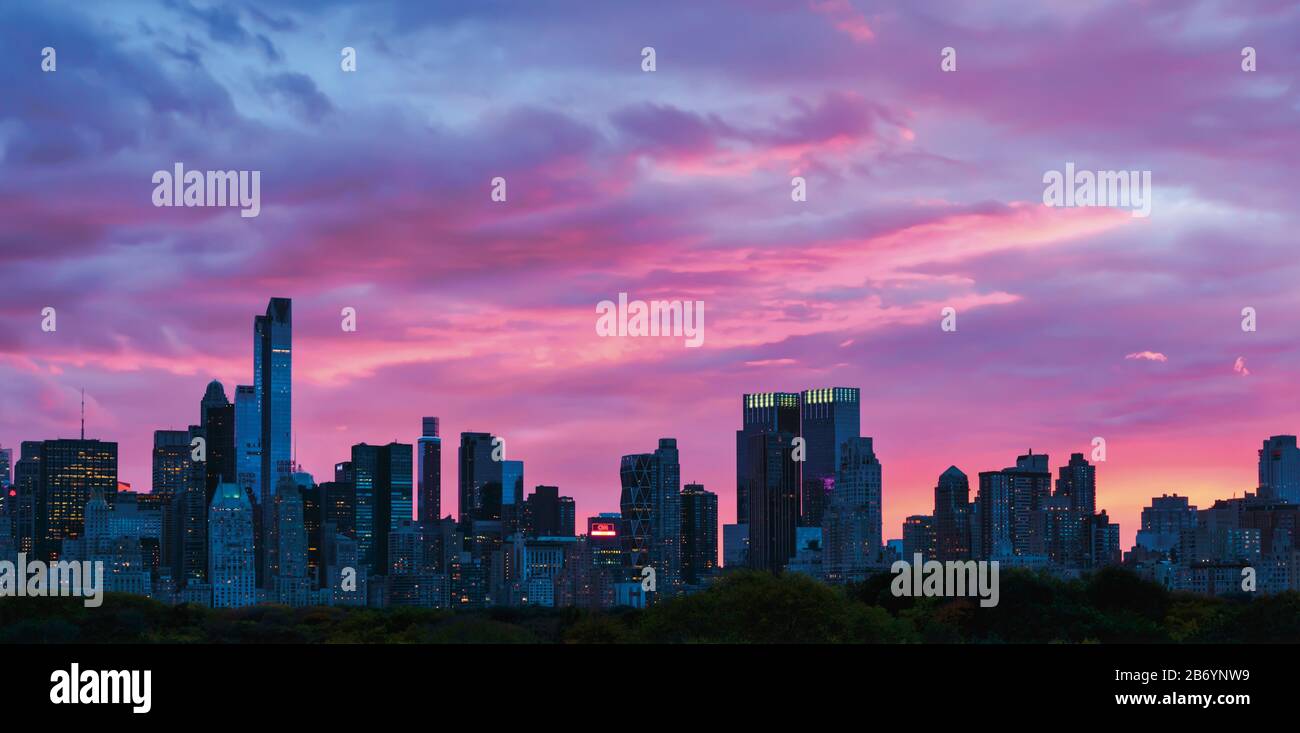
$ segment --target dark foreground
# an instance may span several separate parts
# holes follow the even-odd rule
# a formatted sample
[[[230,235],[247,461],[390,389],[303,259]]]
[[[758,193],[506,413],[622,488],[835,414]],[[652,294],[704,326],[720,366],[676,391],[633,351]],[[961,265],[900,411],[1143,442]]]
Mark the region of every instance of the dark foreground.
[[[215,610],[190,606],[173,607],[136,596],[107,595],[101,608],[85,608],[79,599],[0,598],[0,643],[789,643],[1159,643],[1300,642],[1300,593],[1260,597],[1211,598],[1173,593],[1117,567],[1078,581],[1063,581],[1022,571],[1003,572],[999,606],[981,609],[976,599],[899,599],[890,595],[888,574],[839,590],[798,574],[779,577],[749,572],[729,573],[708,590],[642,611],[626,609],[598,612],[569,609],[495,609],[467,612],[426,609],[302,608],[267,606],[236,610]]]

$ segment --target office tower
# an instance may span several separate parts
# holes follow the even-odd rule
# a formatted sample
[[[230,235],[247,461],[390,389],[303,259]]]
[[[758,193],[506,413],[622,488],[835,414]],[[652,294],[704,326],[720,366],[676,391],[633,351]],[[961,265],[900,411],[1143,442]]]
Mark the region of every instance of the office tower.
[[[882,466],[874,451],[872,437],[854,437],[845,441],[840,452],[840,465],[823,521],[822,568],[828,582],[846,582],[863,580],[880,563],[882,540]]]
[[[620,465],[621,493],[620,505],[622,511],[624,548],[634,579],[642,579],[643,568],[653,568],[657,597],[673,596],[679,591],[681,562],[680,469],[676,439],[662,438],[655,453],[623,455]]]
[[[424,536],[426,529],[421,523],[408,519],[402,519],[391,531],[388,538],[389,569],[385,580],[385,606],[444,607],[448,604],[446,577],[428,572],[430,564],[424,553],[429,544]]]
[[[180,587],[206,582],[208,566],[208,506],[206,502],[205,474],[201,464],[195,463],[193,479],[190,484],[172,497],[166,524],[169,535],[164,543],[163,551],[169,556],[172,576]]]
[[[324,507],[321,501],[322,493],[321,486],[309,480],[304,485],[299,478],[302,474],[294,473],[295,481],[299,481],[303,506],[303,522],[306,534],[308,576],[314,589],[322,588],[323,572],[322,554],[325,528],[324,515]]]
[[[441,518],[441,439],[439,435],[439,419],[435,417],[423,417],[423,430],[417,444],[418,508],[418,520],[428,527]]]
[[[260,502],[262,496],[261,471],[261,413],[256,388],[251,385],[238,385],[236,389],[234,408],[235,416],[235,430],[237,483]]]
[[[502,524],[502,536],[509,536],[518,531],[523,520],[524,506],[524,465],[522,461],[512,460],[503,460],[499,462],[501,471],[500,512],[499,518]]]
[[[333,481],[319,484],[322,524],[332,524],[335,532],[355,538],[356,499],[355,486],[351,481],[345,482]]]
[[[190,432],[182,430],[155,430],[154,435],[152,458],[152,485],[150,493],[162,497],[167,502],[186,488],[191,480],[193,468],[191,455]]]
[[[748,507],[749,567],[776,572],[783,570],[796,550],[796,531],[799,515],[799,465],[793,458],[793,441],[795,436],[787,432],[767,432],[741,435],[741,449],[747,463],[742,467]]]
[[[559,529],[556,536],[571,537],[576,536],[576,505],[573,497],[561,496],[558,503],[559,511]]]
[[[791,438],[800,436],[799,394],[783,392],[745,393],[742,399],[742,428],[737,431],[737,524],[746,524],[749,520],[749,487],[755,479],[751,472],[756,464],[747,453],[754,442],[749,439],[753,434],[781,433],[788,434]],[[796,493],[800,482],[796,476]]]
[[[682,541],[681,562],[683,582],[689,585],[698,585],[716,573],[718,557],[718,513],[717,495],[704,489],[703,485],[693,483],[685,486],[681,492],[681,515]]]
[[[560,498],[557,487],[538,485],[529,496],[524,506],[524,530],[527,537],[554,536],[560,535]]]
[[[602,513],[587,519],[587,534],[592,550],[592,561],[594,565],[609,567],[621,567],[626,559],[623,549],[620,534],[623,519],[619,513]]]
[[[12,449],[0,447],[0,488],[8,488],[12,483],[12,470],[13,458]]]
[[[291,300],[286,298],[271,298],[264,316],[255,316],[254,326],[255,336],[254,345],[255,383],[260,421],[260,485],[265,495],[257,495],[258,503],[265,505],[278,485],[280,477],[287,476],[292,472],[291,422],[292,408],[291,382],[292,378],[292,323]]]
[[[458,517],[461,522],[472,519],[501,520],[502,462],[492,460],[495,436],[488,433],[463,432],[458,450]]]
[[[371,446],[363,443],[352,447],[351,471],[355,488],[355,528],[360,560],[371,574],[384,575],[388,568],[388,534],[402,520],[412,518],[412,479],[413,445],[394,442],[383,446]]]
[[[801,526],[822,527],[822,516],[840,466],[840,451],[846,441],[860,436],[860,417],[859,388],[836,387],[807,390],[801,393],[801,411],[800,434],[805,440],[805,458],[802,468]]]
[[[40,464],[42,443],[38,441],[25,441],[20,444],[20,458],[15,464],[14,483],[11,489],[15,504],[13,512],[13,533],[17,551],[36,557],[38,539],[36,519],[38,501],[40,496]]]
[[[214,379],[208,385],[201,403],[201,425],[206,442],[206,488],[209,504],[219,484],[236,482],[238,478],[235,432],[235,406],[227,400],[222,384]]]
[[[255,605],[257,599],[252,507],[243,488],[233,483],[223,483],[218,487],[208,511],[209,554],[209,578],[212,588],[214,608],[234,608]]]
[[[935,535],[932,516],[927,515],[913,515],[906,518],[903,527],[903,536],[902,541],[903,555],[902,560],[910,563],[914,562],[916,554],[920,554],[922,561],[934,560],[935,552]]]
[[[1265,440],[1259,452],[1259,478],[1258,495],[1262,499],[1295,503],[1300,503],[1300,450],[1297,446],[1296,435],[1277,435]]]
[[[936,559],[941,561],[970,559],[971,555],[970,528],[969,485],[967,476],[955,466],[951,466],[939,476],[934,492],[934,522],[936,538]]]
[[[45,560],[57,560],[64,539],[75,539],[82,535],[84,527],[84,506],[94,493],[99,490],[111,506],[118,488],[117,473],[117,443],[83,439],[47,440],[39,443],[39,475],[35,508],[35,521],[39,558]]]
[[[1072,453],[1068,465],[1060,467],[1056,485],[1056,495],[1068,498],[1070,508],[1077,510],[1088,516],[1094,515],[1096,508],[1096,469],[1084,457],[1082,453]]]

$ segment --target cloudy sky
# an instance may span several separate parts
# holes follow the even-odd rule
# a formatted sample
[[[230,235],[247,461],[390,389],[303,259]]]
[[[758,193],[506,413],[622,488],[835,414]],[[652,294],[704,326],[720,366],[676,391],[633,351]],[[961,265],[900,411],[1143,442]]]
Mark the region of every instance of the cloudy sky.
[[[441,416],[444,435],[487,430],[507,437],[508,457],[524,460],[526,484],[554,484],[577,499],[579,517],[618,509],[618,457],[678,438],[684,477],[719,493],[722,522],[734,520],[734,436],[743,392],[847,385],[863,388],[862,425],[884,463],[885,536],[897,537],[905,515],[930,512],[935,478],[952,463],[971,475],[1012,464],[1027,449],[1049,453],[1054,467],[1104,436],[1108,460],[1099,467],[1099,502],[1122,523],[1125,547],[1150,496],[1178,492],[1200,504],[1255,489],[1255,452],[1266,435],[1299,431],[1296,168],[1300,168],[1300,7],[1294,2],[880,2],[757,0],[606,2],[236,3],[160,2],[5,4],[0,28],[0,444],[76,435],[80,388],[86,389],[88,435],[120,443],[122,480],[148,489],[151,431],[195,423],[206,382],[252,383],[252,319],[273,295],[295,299],[294,419],[300,463],[322,479],[356,442],[415,441],[423,414]],[[151,174],[180,161],[188,168],[261,170],[261,216],[242,219],[234,209],[153,207]],[[705,301],[705,345],[687,350],[680,339],[597,338],[595,304],[618,296]],[[1155,192],[1149,219],[1119,209],[1044,207],[1043,174],[1070,163],[1087,170],[1151,170]],[[443,512],[455,512],[455,457],[445,452]],[[490,201],[490,180],[507,178],[508,202]],[[940,331],[942,308],[957,308],[958,331]],[[340,71],[342,47],[357,49],[357,72]],[[807,179],[807,202],[791,201],[791,177]],[[340,310],[357,308],[358,331],[341,331]],[[56,48],[57,72],[41,72],[41,48]],[[1242,47],[1256,48],[1258,72],[1241,71]],[[40,330],[43,307],[57,308],[57,332]],[[942,48],[956,48],[957,72],[940,71]],[[1258,331],[1242,332],[1244,307],[1257,309]],[[644,46],[656,48],[657,71],[641,71]]]

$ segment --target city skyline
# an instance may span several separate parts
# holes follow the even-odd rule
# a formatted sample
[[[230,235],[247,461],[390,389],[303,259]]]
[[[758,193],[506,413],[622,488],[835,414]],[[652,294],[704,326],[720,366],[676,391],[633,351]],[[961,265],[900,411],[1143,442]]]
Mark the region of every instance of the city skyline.
[[[1218,499],[1239,498],[1248,492],[1253,493],[1259,488],[1259,484],[1241,492],[1212,495],[1205,498],[1201,498],[1181,492],[1175,488],[1142,498],[1133,517],[1125,517],[1113,512],[1109,515],[1121,526],[1121,547],[1125,552],[1136,543],[1137,533],[1140,527],[1139,518],[1148,508],[1152,498],[1171,494],[1205,506],[1211,505]],[[443,475],[453,477],[450,483],[446,480],[441,480],[442,512],[441,516],[455,518],[461,515],[460,511],[461,500],[457,483],[462,472],[458,464],[456,451],[440,451]],[[882,515],[884,516],[882,541],[899,540],[904,536],[904,528],[909,517],[933,513],[935,507],[932,493],[927,497],[930,502],[928,506],[921,507],[926,511],[911,511],[896,524],[892,526],[887,518],[892,514],[889,510],[891,495],[891,488],[888,476],[890,464],[887,456],[884,461],[886,468],[886,477],[882,482]],[[725,525],[734,523],[737,505],[735,480],[737,476],[732,472],[731,481],[711,486],[694,480],[680,479],[680,485],[684,486],[689,483],[702,486],[718,495],[718,501],[724,506],[718,510],[718,537],[722,537],[722,530]],[[301,472],[315,477],[318,482],[323,481],[334,475],[335,467],[349,455],[353,455],[357,446],[369,442],[365,440],[359,440],[348,445],[348,452],[341,457],[335,457],[324,470],[313,470],[317,468],[296,462],[298,438],[298,420],[293,418],[292,423],[294,432],[292,436],[294,459],[293,467],[295,472]],[[128,480],[122,474],[121,466],[131,464],[123,459],[123,452],[120,447],[125,441],[116,436],[105,436],[93,435],[93,429],[91,437],[86,438],[82,432],[82,439],[117,444],[118,485],[129,485],[133,491],[148,493],[154,488],[151,481],[149,487],[144,487],[141,483]],[[407,447],[419,446],[422,438],[428,439],[427,431],[430,425],[442,424],[442,418],[420,414],[420,427],[409,435],[399,435],[389,442],[403,444]],[[615,500],[609,502],[608,497],[604,497],[605,503],[613,503],[612,509],[598,502],[600,508],[588,509],[578,503],[577,516],[588,517],[619,510],[619,490],[616,486],[614,490]],[[790,414],[797,417],[800,408],[806,409],[799,397],[801,393],[806,393],[811,390],[801,388],[786,392],[776,391],[755,394],[776,396],[787,395],[796,401],[790,405],[791,410]],[[10,452],[24,441],[40,441],[66,438],[62,434],[49,436],[25,436],[11,442],[0,442],[0,448]],[[523,491],[515,500],[521,503],[532,495],[534,488],[556,488],[544,477],[540,483],[536,481],[522,483]],[[212,399],[214,386],[226,386],[220,380],[214,379],[206,383],[199,411],[201,415],[208,409],[208,401]],[[1098,509],[1108,508],[1101,497],[1105,496],[1103,475],[1096,480],[1097,497],[1093,497],[1094,506]],[[831,388],[813,388],[811,392],[823,391],[828,392],[844,390],[852,394],[852,406],[859,407],[858,399],[859,387]],[[511,459],[493,463],[503,467],[510,464],[531,464],[526,456],[521,459],[511,441]],[[485,440],[497,437],[506,437],[490,431],[481,432],[469,430],[455,432],[458,439],[467,434]],[[1029,455],[1043,459],[1053,471],[1056,467],[1050,463],[1053,454],[1039,451],[1036,455],[1034,449],[1028,448]],[[419,502],[419,492],[413,492],[411,504],[412,518],[416,518],[420,515]],[[1287,438],[1289,434],[1272,433],[1264,438],[1266,444],[1271,445],[1275,438]],[[186,438],[177,447],[181,454],[188,455],[189,445]],[[417,453],[411,452],[413,477],[419,475],[416,459]],[[186,430],[176,431],[170,428],[156,428],[148,432],[152,435],[154,431],[171,432],[184,435]],[[271,308],[278,301],[285,301],[281,307],[287,307],[292,298],[271,298]],[[984,469],[976,469],[974,473],[993,473],[999,470],[991,466]],[[733,401],[743,404],[750,394],[733,396]],[[1256,447],[1252,450],[1256,455],[1256,459],[1254,472],[1259,475],[1258,453],[1260,448]],[[1057,462],[1063,471],[1067,467],[1066,460],[1072,461],[1076,458],[1057,460]],[[1091,465],[1093,471],[1105,466],[1108,461],[1103,461]],[[560,490],[577,494],[573,488],[560,485]],[[971,486],[970,497],[974,498],[979,485]],[[718,555],[720,562],[723,555],[723,547],[719,541]],[[152,451],[147,451],[151,469],[152,474],[153,462]],[[942,480],[947,470],[936,473],[937,480]],[[951,466],[961,470],[962,462],[951,462]],[[863,436],[870,441],[879,440],[877,435]],[[1072,451],[1071,455],[1081,453],[1087,457],[1088,449],[1080,451]],[[934,479],[925,491],[933,492]],[[809,470],[806,462],[800,470],[805,473]],[[800,491],[801,498],[806,500],[807,496],[806,491]],[[259,316],[253,320],[259,325],[263,319]],[[800,516],[802,517],[805,507],[800,503]],[[623,453],[615,460],[620,460],[629,454]],[[78,430],[84,432],[84,425],[79,423]],[[855,428],[857,415],[852,417]],[[820,446],[812,452],[826,449]],[[618,467],[614,466],[613,470],[617,476]],[[534,476],[535,468],[527,473]],[[630,446],[628,450],[633,451],[637,446]],[[1292,475],[1289,480],[1293,482],[1297,479]],[[158,440],[157,436],[151,436],[152,441]],[[258,480],[254,478],[254,486],[258,485]],[[897,531],[890,531],[891,526],[895,527]],[[647,439],[650,443],[659,439]],[[711,473],[707,469],[699,473]],[[728,458],[735,459],[734,453]],[[233,408],[233,402],[227,406]],[[732,404],[733,412],[736,404]],[[82,393],[78,390],[79,398]],[[295,353],[299,349],[294,347]],[[454,511],[448,507],[455,507]],[[938,462],[944,463],[946,459]],[[485,451],[485,455],[491,450]]]
[[[481,430],[505,436],[531,476],[576,498],[583,516],[618,509],[617,461],[667,435],[679,442],[683,477],[720,494],[719,522],[733,520],[735,395],[848,384],[863,389],[861,428],[884,463],[884,534],[893,538],[906,517],[931,512],[933,480],[952,463],[972,478],[1031,448],[1059,461],[1105,437],[1097,500],[1120,523],[1127,548],[1150,497],[1177,492],[1201,506],[1255,489],[1259,440],[1300,430],[1300,390],[1290,368],[1300,356],[1289,317],[1300,309],[1292,241],[1298,222],[1288,183],[1300,161],[1300,113],[1284,92],[1300,83],[1293,58],[1300,20],[1291,4],[1199,3],[1186,12],[1114,1],[1079,6],[1017,0],[994,7],[831,2],[722,4],[706,19],[688,1],[570,13],[555,5],[504,14],[498,4],[333,6],[206,14],[187,4],[140,0],[103,7],[63,3],[0,8],[0,76],[11,101],[2,112],[5,289],[0,316],[0,444],[76,433],[83,386],[90,434],[119,442],[122,478],[145,489],[153,428],[186,429],[206,382],[249,386],[247,320],[271,293],[295,299],[297,458],[320,478],[357,443],[416,442],[422,415],[439,415],[445,436]],[[598,338],[593,308],[620,294],[706,303],[708,339],[689,350],[677,339]],[[188,169],[263,170],[260,215],[245,219],[233,210],[154,207],[150,175],[180,162]],[[1042,174],[1066,168],[1151,171],[1154,190],[1149,218],[1114,209],[1044,207]],[[58,71],[40,71],[43,46],[59,48]],[[355,74],[339,70],[339,47],[358,51]],[[807,177],[808,200],[791,201],[790,179]],[[509,201],[491,201],[493,177],[509,180]],[[339,331],[341,309],[356,308],[357,332]],[[941,49],[958,50],[957,71],[940,71]],[[644,47],[658,49],[658,71],[640,70]],[[58,309],[58,331],[39,329],[45,307]],[[1243,46],[1258,50],[1258,71],[1241,69]],[[939,329],[945,307],[957,310],[957,331]],[[1243,308],[1258,312],[1258,330],[1241,329]],[[455,505],[444,478],[443,515]]]

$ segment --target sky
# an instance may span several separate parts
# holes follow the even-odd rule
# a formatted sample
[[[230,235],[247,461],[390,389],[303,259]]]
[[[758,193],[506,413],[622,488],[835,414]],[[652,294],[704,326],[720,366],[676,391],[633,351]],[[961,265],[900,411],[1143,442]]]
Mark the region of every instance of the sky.
[[[735,442],[743,392],[860,386],[863,424],[883,465],[885,537],[899,537],[905,516],[932,511],[935,480],[951,464],[970,475],[1011,465],[1026,450],[1049,454],[1053,470],[1104,437],[1107,461],[1098,464],[1098,501],[1121,525],[1125,549],[1151,496],[1181,493],[1200,506],[1256,488],[1256,452],[1266,436],[1299,432],[1296,168],[1300,168],[1300,2],[1250,2],[851,2],[847,0],[660,0],[654,3],[530,2],[160,2],[4,4],[0,20],[0,445],[76,435],[84,387],[87,435],[120,444],[120,480],[148,489],[152,431],[195,424],[206,383],[252,384],[252,322],[274,295],[294,299],[294,429],[301,466],[324,481],[354,443],[416,442],[424,415],[439,415],[447,447],[465,430],[504,436],[508,458],[525,461],[525,485],[559,485],[583,517],[618,509],[620,455],[653,451],[660,437],[677,437],[683,477],[719,494],[720,522],[735,520]],[[246,219],[233,208],[154,207],[152,174],[180,162],[189,170],[261,170],[261,214]],[[688,349],[681,338],[598,337],[595,306],[623,292],[631,298],[704,301],[705,343]],[[1151,171],[1151,216],[1116,208],[1044,206],[1044,174],[1065,168]],[[455,513],[455,449],[444,449],[443,513]],[[342,308],[356,308],[357,331],[341,330]],[[507,179],[506,202],[491,200],[493,177]],[[343,47],[356,49],[356,72],[339,68]],[[956,331],[941,330],[941,310],[956,308]],[[1257,71],[1242,71],[1244,46],[1255,48]],[[41,71],[45,46],[56,49],[56,71]],[[793,177],[806,180],[806,201],[792,201]],[[941,71],[943,48],[955,49],[956,71]],[[45,307],[57,312],[56,331],[41,330]],[[1257,312],[1257,331],[1242,330],[1245,307]],[[655,48],[655,71],[642,71],[643,48]]]

